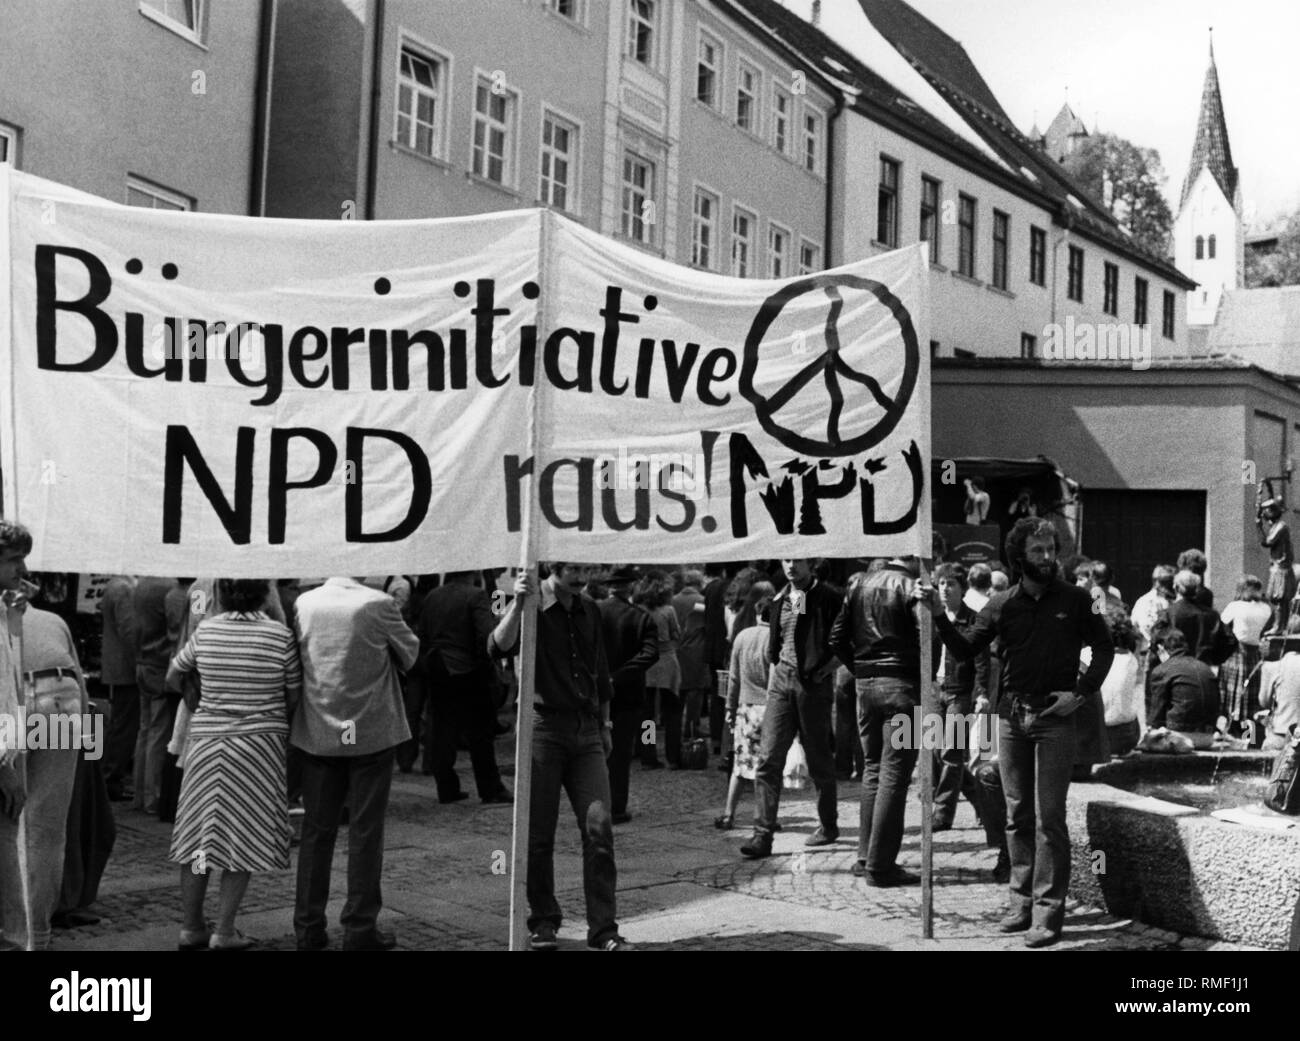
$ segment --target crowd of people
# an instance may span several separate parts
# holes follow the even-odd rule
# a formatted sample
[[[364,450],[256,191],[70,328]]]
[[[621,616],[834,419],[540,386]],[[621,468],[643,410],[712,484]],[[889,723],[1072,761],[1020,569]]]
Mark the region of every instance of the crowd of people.
[[[174,824],[168,858],[178,866],[183,910],[179,949],[247,950],[237,915],[252,873],[290,870],[295,817],[301,818],[293,926],[299,950],[330,945],[325,912],[338,827],[348,824],[347,894],[340,919],[343,949],[391,949],[397,938],[379,928],[385,820],[393,774],[421,767],[444,804],[467,799],[454,765],[465,748],[480,801],[489,806],[513,803],[496,762],[495,740],[505,730],[524,610],[537,612],[533,702],[533,737],[527,883],[531,948],[554,950],[562,920],[552,862],[562,794],[568,795],[581,836],[588,947],[597,950],[632,950],[617,928],[614,826],[629,823],[632,771],[699,766],[710,745],[728,779],[716,828],[732,830],[747,781],[754,787],[753,831],[738,853],[753,860],[771,856],[788,762],[797,745],[815,792],[818,821],[805,846],[839,842],[838,783],[860,780],[856,875],[872,887],[913,886],[919,877],[899,865],[906,801],[919,756],[931,750],[912,723],[922,702],[922,619],[933,615],[931,666],[942,746],[934,750],[933,831],[952,828],[960,797],[971,803],[1012,901],[1001,929],[1025,932],[1028,946],[1050,945],[1060,936],[1071,858],[1064,808],[1068,785],[1105,759],[1171,734],[1196,746],[1264,724],[1265,747],[1279,747],[1300,719],[1300,641],[1278,661],[1261,664],[1261,644],[1280,622],[1260,580],[1246,575],[1221,613],[1203,580],[1208,562],[1197,549],[1153,570],[1152,587],[1129,606],[1104,561],[1062,560],[1056,526],[1031,514],[1018,519],[1005,540],[1009,571],[944,562],[924,584],[917,558],[865,560],[834,572],[825,561],[803,560],[664,569],[549,561],[541,578],[520,573],[508,597],[493,573],[299,580],[112,578],[103,595],[100,682],[110,710],[101,784],[108,797]],[[0,750],[0,943],[39,949],[50,944],[50,925],[84,923],[106,855],[103,844],[68,842],[102,811],[76,749]],[[0,712],[91,712],[87,683],[66,623],[29,603],[23,579],[32,536],[21,526],[0,521],[0,575],[7,639],[0,640]],[[215,920],[204,909],[211,871],[221,872]],[[1300,638],[1300,613],[1291,613],[1282,626]]]

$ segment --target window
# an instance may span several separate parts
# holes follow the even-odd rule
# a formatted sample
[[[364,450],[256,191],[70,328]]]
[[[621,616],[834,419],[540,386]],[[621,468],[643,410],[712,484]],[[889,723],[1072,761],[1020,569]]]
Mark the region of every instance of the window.
[[[548,5],[551,10],[560,15],[574,21],[580,21],[581,17],[580,0],[548,0]]]
[[[813,273],[821,269],[820,247],[803,239],[800,244],[799,267],[799,274],[804,275]]]
[[[1108,314],[1114,316],[1118,315],[1118,290],[1119,270],[1116,264],[1105,262],[1104,267],[1104,291],[1103,310]]]
[[[939,209],[940,205],[940,182],[928,177],[922,177],[922,191],[920,217],[920,240],[929,242],[929,258],[932,263],[939,263],[940,251],[939,243],[940,239]]]
[[[787,277],[788,273],[787,253],[790,240],[790,233],[785,229],[775,224],[769,224],[768,253],[768,263],[767,268],[769,276],[774,279]]]
[[[1134,295],[1134,324],[1145,326],[1148,321],[1148,281],[1138,276],[1135,280]]]
[[[17,158],[18,130],[0,123],[0,164],[6,164],[17,165]]]
[[[792,140],[790,121],[793,104],[792,96],[784,87],[774,83],[772,102],[772,145],[782,156],[788,156],[791,150]]]
[[[1204,240],[1203,236],[1197,236],[1195,242],[1195,259],[1199,260],[1204,258]]]
[[[140,11],[153,20],[195,43],[203,44],[203,29],[204,5],[203,0],[140,0]]]
[[[546,110],[544,114],[541,145],[539,198],[542,204],[576,213],[577,207],[576,181],[578,129],[574,124]]]
[[[720,101],[718,72],[721,58],[721,45],[702,31],[699,37],[697,72],[696,99],[712,107],[718,107]]]
[[[898,228],[897,215],[899,163],[882,155],[880,159],[876,240],[887,246],[896,247],[898,243]]]
[[[1020,344],[1020,358],[1030,360],[1037,358],[1037,337],[1029,333],[1022,333]]]
[[[714,194],[696,188],[694,200],[692,242],[692,262],[695,266],[707,269],[713,269],[716,261],[716,246],[718,199]]]
[[[632,152],[626,152],[623,163],[621,233],[633,241],[645,244],[652,244],[654,240],[655,176],[655,165],[650,161]]]
[[[511,157],[516,96],[500,86],[498,81],[479,76],[476,84],[472,152],[472,173],[502,185],[509,184],[513,179]]]
[[[1074,246],[1069,246],[1067,295],[1068,299],[1078,302],[1083,302],[1084,252],[1082,248]]]
[[[757,97],[760,83],[760,72],[743,60],[738,64],[736,108],[736,126],[753,133],[758,131]]]
[[[629,10],[628,27],[625,53],[628,57],[645,65],[653,65],[655,60],[654,48],[655,38],[656,0],[629,0]]]
[[[992,282],[996,288],[1004,290],[1008,289],[1008,271],[1009,215],[995,209],[993,215],[993,259]]]
[[[426,156],[442,158],[444,153],[442,125],[445,103],[444,94],[446,74],[445,62],[416,52],[404,45],[400,52],[397,115],[395,138],[398,143]]]
[[[816,173],[820,172],[820,152],[821,118],[819,114],[805,111],[803,125],[803,162],[806,169],[811,172]]]
[[[753,214],[736,206],[733,210],[732,245],[732,274],[737,277],[748,277],[752,271],[753,239],[757,219]]]
[[[1171,340],[1175,338],[1176,304],[1175,293],[1166,289],[1163,293],[1162,332],[1164,337]]]
[[[964,194],[959,194],[959,261],[958,268],[960,274],[970,277],[975,277],[975,238],[976,200]]]
[[[133,176],[127,177],[126,205],[155,209],[178,211],[188,211],[194,209],[194,200],[171,190]]]
[[[1208,238],[1208,259],[1215,259],[1216,255],[1216,235],[1212,234]]]
[[[1031,283],[1041,286],[1046,286],[1046,233],[1044,229],[1031,226],[1030,271],[1029,279]]]

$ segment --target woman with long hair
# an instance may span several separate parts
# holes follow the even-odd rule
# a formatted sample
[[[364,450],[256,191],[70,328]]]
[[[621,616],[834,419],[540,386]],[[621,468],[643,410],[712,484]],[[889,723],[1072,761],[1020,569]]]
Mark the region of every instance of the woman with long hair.
[[[271,589],[265,580],[220,580],[217,589],[223,613],[204,619],[170,664],[167,686],[177,690],[185,673],[197,671],[201,680],[200,699],[191,719],[181,794],[168,858],[180,865],[184,921],[178,949],[244,950],[254,943],[235,928],[235,917],[253,871],[284,871],[290,867],[290,830],[286,784],[286,754],[291,708],[301,696],[301,667],[296,641],[290,629],[261,610]],[[220,903],[215,931],[205,926],[204,903],[210,869],[222,869]]]
[[[672,605],[673,587],[671,577],[662,570],[651,570],[637,584],[632,601],[648,612],[656,628],[659,657],[646,673],[643,731],[646,721],[650,724],[649,733],[655,734],[655,704],[659,700],[666,731],[665,756],[670,763],[680,764],[681,736],[680,670],[677,657],[680,628],[677,614]],[[657,742],[641,742],[640,747],[643,769],[659,769],[663,766],[658,757]]]
[[[727,721],[733,732],[734,763],[723,814],[715,819],[715,826],[722,830],[731,830],[739,798],[742,778],[753,782],[761,751],[761,725],[766,706],[769,667],[767,614],[776,591],[770,582],[759,580],[753,583],[736,618],[728,678]]]

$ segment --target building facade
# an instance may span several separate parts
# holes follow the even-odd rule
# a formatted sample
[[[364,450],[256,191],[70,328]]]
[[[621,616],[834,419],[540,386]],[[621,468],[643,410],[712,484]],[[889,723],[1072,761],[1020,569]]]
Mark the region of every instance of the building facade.
[[[12,162],[22,170],[118,202],[159,208],[260,215],[265,148],[265,97],[274,9],[272,0],[134,0],[124,3],[77,3],[72,0],[8,0],[0,9],[0,161]]]

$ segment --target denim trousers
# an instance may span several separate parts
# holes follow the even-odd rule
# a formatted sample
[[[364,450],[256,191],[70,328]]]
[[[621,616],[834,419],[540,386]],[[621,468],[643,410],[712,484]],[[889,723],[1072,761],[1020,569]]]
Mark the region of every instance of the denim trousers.
[[[597,717],[584,712],[535,713],[534,722],[528,860],[526,889],[530,910],[528,924],[530,931],[543,921],[549,921],[557,930],[562,923],[562,912],[555,896],[553,845],[559,816],[561,791],[567,794],[577,822],[582,844],[584,888],[589,944],[598,944],[617,935],[616,908],[616,879],[609,776],[600,732],[603,725]]]
[[[1062,926],[1071,868],[1071,852],[1066,819],[1066,798],[1075,756],[1076,728],[1074,716],[1044,716],[1017,701],[999,724],[999,762],[1008,815],[1007,840],[1011,863],[1010,890],[1012,910],[1031,910],[1033,924],[1058,933]]]
[[[971,713],[972,701],[970,695],[956,695],[941,691],[937,706],[943,725],[944,746],[941,752],[936,752],[934,768],[935,783],[933,817],[937,820],[950,825],[955,815],[959,794],[966,797],[982,821],[984,812],[980,790],[967,764],[975,735],[967,720]],[[950,721],[950,717],[963,717],[960,721]]]
[[[837,829],[838,811],[833,742],[833,692],[830,677],[816,684],[805,684],[792,666],[779,662],[772,667],[767,700],[761,731],[760,755],[755,777],[756,805],[755,832],[771,836],[776,825],[785,761],[797,734],[803,746],[809,773],[817,792],[817,808],[820,825],[826,830]]]
[[[835,766],[838,774],[845,775],[855,774],[861,775],[864,761],[859,731],[856,683],[849,673],[847,682],[837,675],[835,686]],[[840,669],[841,673],[847,674],[847,670]]]
[[[301,751],[303,819],[298,865],[294,926],[299,943],[325,935],[331,870],[341,813],[345,803],[349,809],[347,877],[347,896],[339,919],[348,940],[364,942],[372,938],[382,903],[381,883],[384,855],[384,826],[395,757],[394,748],[358,756],[320,756]]]
[[[27,881],[31,912],[31,945],[34,950],[47,949],[51,936],[50,921],[61,895],[69,811],[81,748],[45,749],[21,753],[13,767],[26,775],[27,799],[20,819],[25,842]],[[0,933],[7,941],[26,947],[28,942],[26,912],[23,902],[23,881],[19,866],[19,824],[0,813]]]
[[[881,677],[857,678],[858,710],[864,761],[861,793],[858,856],[871,876],[884,877],[894,870],[902,842],[907,791],[919,755],[920,735],[912,733],[912,713],[919,700],[919,683],[909,678]]]

